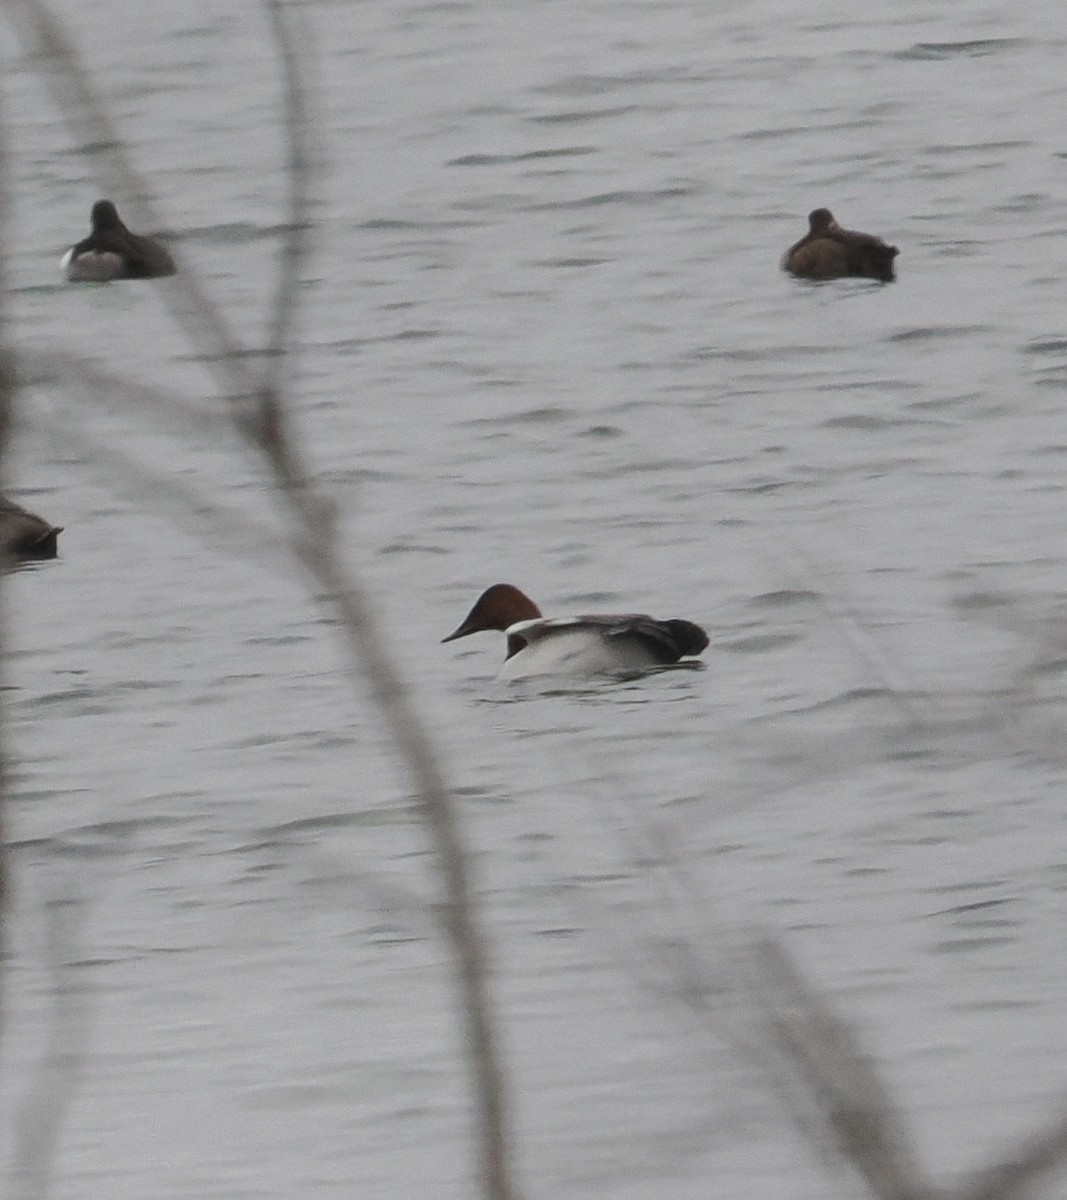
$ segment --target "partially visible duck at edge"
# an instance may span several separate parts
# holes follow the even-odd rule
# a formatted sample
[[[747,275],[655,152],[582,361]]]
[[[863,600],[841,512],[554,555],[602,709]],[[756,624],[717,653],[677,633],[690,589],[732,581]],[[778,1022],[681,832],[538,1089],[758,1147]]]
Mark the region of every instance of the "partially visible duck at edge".
[[[844,277],[863,277],[887,282],[895,280],[894,260],[900,250],[875,236],[844,229],[837,223],[829,209],[819,208],[809,214],[809,232],[786,252],[781,263],[783,269],[798,277],[813,280],[825,280]]]
[[[41,517],[27,510],[8,498],[0,495],[0,571],[22,563],[54,559],[58,553],[57,539],[63,528],[53,525]]]
[[[176,265],[168,249],[160,241],[132,233],[121,220],[113,203],[108,200],[98,200],[91,209],[91,233],[67,251],[61,261],[61,269],[69,282],[105,282],[117,279],[146,279],[175,275]]]
[[[588,615],[545,619],[536,604],[519,589],[509,584],[494,584],[481,595],[461,625],[442,642],[449,642],[487,629],[504,632],[507,643],[506,658],[498,677],[506,680],[557,674],[566,676],[631,675],[679,662],[681,658],[699,655],[708,645],[708,636],[700,626],[682,619],[658,620],[642,614]]]

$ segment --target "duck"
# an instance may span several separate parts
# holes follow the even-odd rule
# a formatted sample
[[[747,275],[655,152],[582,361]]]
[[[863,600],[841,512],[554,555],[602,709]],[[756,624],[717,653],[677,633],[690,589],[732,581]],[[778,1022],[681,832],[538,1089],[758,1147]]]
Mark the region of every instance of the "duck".
[[[105,282],[116,279],[143,279],[167,277],[176,274],[176,265],[168,249],[159,241],[132,233],[122,221],[113,202],[105,199],[94,202],[91,212],[91,233],[67,251],[61,261],[61,268],[68,282]]]
[[[5,496],[0,495],[0,568],[8,568],[13,564],[54,559],[58,556],[57,540],[62,528],[29,511]]]
[[[447,643],[484,630],[502,631],[506,636],[508,650],[498,678],[511,680],[553,674],[585,677],[601,675],[634,675],[700,655],[710,642],[704,628],[682,619],[659,620],[643,614],[591,614],[567,617],[545,618],[536,604],[516,586],[498,582],[483,592],[459,627],[441,641]]]
[[[875,236],[844,229],[836,221],[828,208],[818,208],[809,214],[809,232],[792,246],[783,257],[781,267],[797,277],[813,280],[823,280],[845,277],[860,277],[889,282],[895,279],[894,260],[899,253],[898,248]]]

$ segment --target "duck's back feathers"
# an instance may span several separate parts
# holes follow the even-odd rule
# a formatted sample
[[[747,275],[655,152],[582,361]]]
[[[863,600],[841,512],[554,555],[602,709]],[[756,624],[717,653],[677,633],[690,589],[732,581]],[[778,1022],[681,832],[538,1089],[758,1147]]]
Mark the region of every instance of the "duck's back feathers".
[[[815,241],[799,243],[788,252],[782,267],[797,277],[815,280],[822,280],[845,277],[854,274],[846,248],[839,243],[828,239],[820,239]]]
[[[895,279],[894,260],[900,251],[876,236],[841,228],[829,209],[815,209],[809,216],[809,232],[786,252],[782,261],[782,268],[799,277],[815,280],[849,277],[871,278],[887,282]]]
[[[674,664],[684,657],[701,653],[708,643],[707,636],[700,627],[683,620],[662,621],[640,614],[592,615],[551,619],[539,618],[518,623],[507,630],[507,656],[500,673],[502,679],[516,679],[542,675],[587,677],[599,675],[627,676]]]
[[[604,635],[612,639],[632,639],[645,645],[661,665],[673,664],[683,657],[700,655],[709,643],[708,636],[702,628],[694,623],[680,619],[659,620],[641,615],[621,619]]]
[[[693,623],[679,619],[659,620],[643,614],[587,614],[573,617],[526,620],[507,629],[509,658],[539,639],[556,637],[566,632],[582,632],[602,638],[617,652],[631,642],[655,665],[673,665],[680,657],[699,654],[708,646],[708,637],[704,630]]]

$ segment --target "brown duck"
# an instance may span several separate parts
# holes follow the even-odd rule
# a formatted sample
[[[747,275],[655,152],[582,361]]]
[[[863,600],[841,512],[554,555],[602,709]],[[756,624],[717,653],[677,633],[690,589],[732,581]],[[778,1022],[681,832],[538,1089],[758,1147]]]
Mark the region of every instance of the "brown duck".
[[[829,209],[819,208],[809,214],[809,232],[786,252],[781,264],[783,269],[801,278],[819,280],[847,277],[869,278],[887,282],[895,280],[894,260],[900,251],[876,236],[844,229],[838,224]]]
[[[57,540],[62,528],[54,525],[0,494],[0,569],[8,569],[14,564],[52,559],[58,556]]]

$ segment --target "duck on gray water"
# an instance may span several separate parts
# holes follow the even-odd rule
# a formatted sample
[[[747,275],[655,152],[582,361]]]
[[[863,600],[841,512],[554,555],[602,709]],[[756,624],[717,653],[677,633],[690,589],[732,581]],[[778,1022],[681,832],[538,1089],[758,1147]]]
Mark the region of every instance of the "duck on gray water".
[[[876,236],[844,229],[837,223],[829,209],[819,208],[809,214],[809,232],[786,251],[781,264],[783,269],[798,277],[813,280],[825,280],[844,277],[863,277],[887,282],[895,280],[894,260],[900,251]]]
[[[8,568],[13,564],[54,559],[58,553],[57,539],[62,528],[29,511],[8,498],[0,495],[0,568]]]
[[[484,591],[460,626],[442,641],[448,642],[488,629],[505,633],[508,651],[499,678],[515,679],[544,675],[558,675],[584,677],[600,675],[630,675],[673,664],[686,657],[699,655],[708,645],[708,636],[699,625],[680,619],[660,620],[641,614],[593,614],[545,619],[536,604],[512,584],[496,584]]]
[[[176,266],[168,249],[160,241],[132,233],[124,224],[111,200],[99,200],[91,208],[91,233],[68,250],[61,260],[61,267],[67,280],[73,282],[103,282],[119,279],[146,279],[175,275]]]

